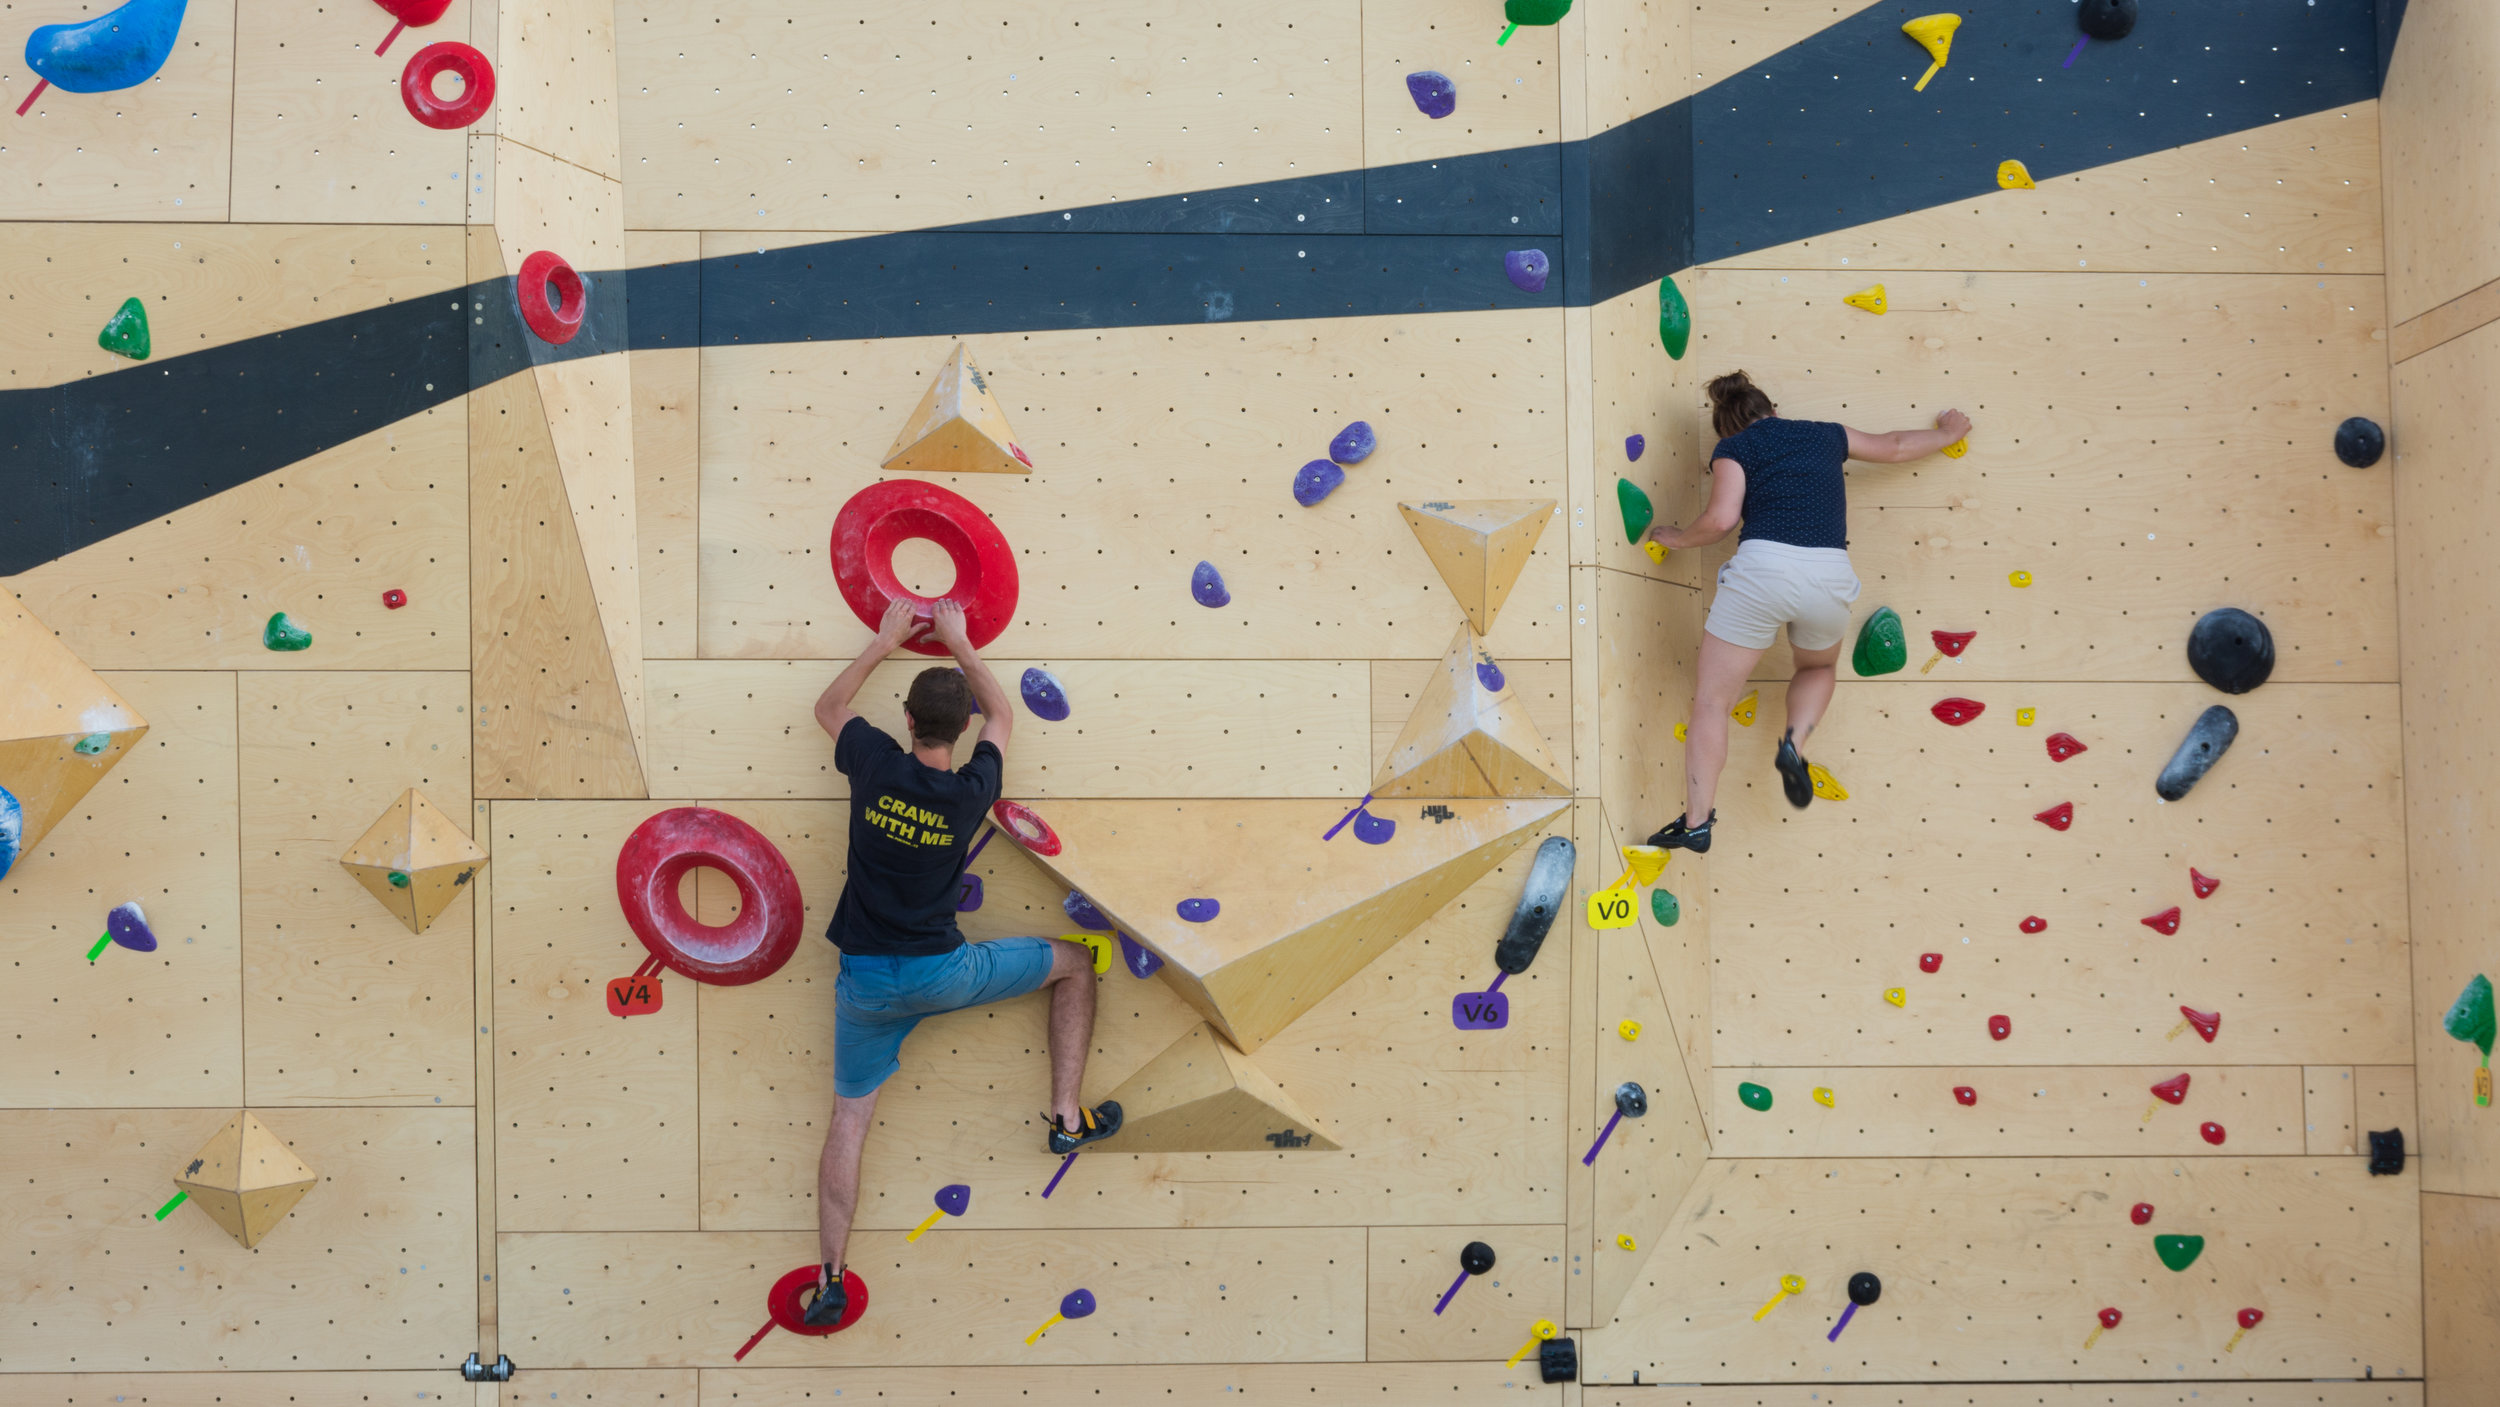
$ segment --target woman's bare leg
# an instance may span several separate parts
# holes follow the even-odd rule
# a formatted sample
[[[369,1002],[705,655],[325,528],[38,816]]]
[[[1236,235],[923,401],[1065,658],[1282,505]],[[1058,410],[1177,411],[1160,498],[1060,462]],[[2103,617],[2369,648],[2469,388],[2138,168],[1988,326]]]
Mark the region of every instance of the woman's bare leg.
[[[1686,756],[1687,824],[1694,826],[1706,824],[1713,812],[1718,781],[1727,757],[1729,712],[1743,692],[1750,673],[1764,651],[1733,644],[1704,631],[1699,654],[1696,691],[1687,733]]]
[[[1821,651],[1794,651],[1795,671],[1788,690],[1786,704],[1788,732],[1801,749],[1827,709],[1836,689],[1836,667],[1841,645],[1836,643]]]

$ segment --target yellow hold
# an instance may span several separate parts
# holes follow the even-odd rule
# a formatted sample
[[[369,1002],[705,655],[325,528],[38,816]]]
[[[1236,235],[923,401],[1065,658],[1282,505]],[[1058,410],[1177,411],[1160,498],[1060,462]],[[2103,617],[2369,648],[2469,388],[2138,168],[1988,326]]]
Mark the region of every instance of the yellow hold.
[[[2012,587],[2019,589],[2031,586],[2033,582],[2032,574],[2027,571],[2017,570],[2009,574],[2009,582]]]
[[[2036,189],[2035,182],[2022,161],[2014,159],[2009,159],[2001,162],[1997,170],[1997,182],[2002,189]]]
[[[1930,79],[1948,63],[1952,37],[1961,23],[1961,16],[1950,12],[1918,17],[1902,25],[1902,32],[1923,47],[1932,59],[1931,65],[1914,86],[1914,91],[1923,91]]]
[[[2018,726],[2027,727],[2033,726],[2036,716],[2036,708],[2017,708],[2016,719]]]
[[[1881,283],[1844,297],[1844,302],[1879,316],[1886,314],[1888,307],[1885,286]]]
[[[1755,722],[1758,690],[1749,693],[1732,708],[1730,717],[1743,726],[1750,728]]]
[[[1808,768],[1813,794],[1819,798],[1835,801],[1846,801],[1849,794],[1830,772],[1819,764],[1809,764]]]
[[[1674,724],[1674,735],[1677,741],[1684,742],[1688,740],[1688,725],[1682,722]]]
[[[1637,1251],[1638,1247],[1636,1239],[1628,1233],[1622,1233],[1617,1236],[1616,1243],[1622,1250],[1629,1252]]]
[[[1968,451],[1967,435],[1963,438],[1944,447],[1941,452],[1949,458],[1961,459]]]
[[[1887,1002],[1897,1007],[1906,1007],[1906,993],[1904,988],[1896,987],[1885,989],[1884,998]]]
[[[1638,1020],[1627,1018],[1618,1023],[1618,1033],[1624,1041],[1637,1041],[1641,1033],[1642,1027]]]
[[[1644,540],[1641,544],[1642,548],[1654,563],[1664,564],[1669,553],[1669,549],[1654,540]]]
[[[1629,867],[1628,878],[1640,886],[1646,887],[1654,884],[1669,863],[1672,853],[1663,847],[1646,845],[1621,846],[1622,853]],[[1616,887],[1623,887],[1623,881],[1619,880]]]
[[[1814,1100],[1819,1104],[1828,1108],[1835,1107],[1835,1096],[1833,1090],[1828,1087],[1815,1087],[1812,1092]]]

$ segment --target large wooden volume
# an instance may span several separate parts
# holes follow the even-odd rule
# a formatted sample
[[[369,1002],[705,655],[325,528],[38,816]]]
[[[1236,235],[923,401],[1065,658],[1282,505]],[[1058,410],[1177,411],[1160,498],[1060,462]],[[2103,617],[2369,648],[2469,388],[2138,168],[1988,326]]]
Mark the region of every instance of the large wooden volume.
[[[1486,653],[1471,626],[1463,624],[1416,704],[1373,785],[1373,794],[1384,797],[1567,796],[1571,788],[1558,777],[1560,767],[1497,663]]]
[[[1123,1106],[1123,1129],[1105,1146],[1128,1152],[1274,1151],[1288,1149],[1334,1150],[1340,1147],[1271,1079],[1209,1024],[1199,1023],[1127,1079],[1108,1097]]]

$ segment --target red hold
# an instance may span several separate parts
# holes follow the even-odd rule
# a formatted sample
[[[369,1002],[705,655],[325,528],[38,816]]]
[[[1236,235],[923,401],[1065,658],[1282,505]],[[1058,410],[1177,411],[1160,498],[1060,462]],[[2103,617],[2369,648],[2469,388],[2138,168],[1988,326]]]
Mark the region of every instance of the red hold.
[[[1931,630],[1931,639],[1936,650],[1948,658],[1959,658],[1975,637],[1976,631],[1954,631]]]
[[[1993,1015],[1988,1018],[1988,1030],[1992,1039],[1999,1041],[2009,1039],[2011,1032],[2010,1018],[2002,1015]]]
[[[649,952],[667,966],[705,983],[728,986],[749,984],[776,973],[798,947],[805,908],[796,877],[782,854],[761,832],[730,814],[698,806],[662,811],[639,825],[620,850],[616,870],[618,898],[627,922]],[[739,892],[739,914],[726,926],[707,926],[686,911],[680,898],[680,880],[698,866],[724,871]]]
[[[2087,746],[2071,734],[2061,731],[2051,735],[2045,740],[2047,752],[2052,761],[2061,763],[2075,755],[2088,751]]]
[[[2206,876],[2192,866],[2190,872],[2191,882],[2196,897],[2200,899],[2208,898],[2220,888],[2221,881],[2217,878]]]
[[[2197,1031],[2204,1041],[2211,1043],[2216,1039],[2221,1018],[2218,1012],[2206,1013],[2182,1005],[2179,1009],[2182,1015]]]
[[[576,271],[565,260],[550,251],[540,250],[525,256],[513,287],[521,316],[534,335],[552,345],[566,344],[580,331],[586,310],[586,287]]]
[[[424,125],[443,131],[469,127],[483,117],[493,100],[496,79],[491,62],[476,48],[454,40],[431,44],[414,53],[403,70],[401,81],[403,102],[410,114]],[[433,81],[446,70],[458,75],[464,87],[459,99],[447,103],[435,95]]]
[[[1018,802],[1001,798],[991,809],[994,822],[1020,845],[1036,855],[1054,857],[1061,853],[1062,844],[1055,832],[1036,812]]]
[[[1949,726],[1961,727],[1984,713],[1985,706],[1983,702],[1957,697],[1949,697],[1939,701],[1931,707],[1931,714]]]
[[[377,4],[396,19],[396,23],[374,51],[377,57],[382,56],[405,28],[429,26],[440,20],[448,8],[451,0],[376,0]]]
[[[2253,1330],[2266,1317],[2263,1311],[2253,1307],[2246,1307],[2237,1312],[2236,1321],[2241,1330]]]
[[[1975,1088],[1968,1086],[1954,1086],[1953,1094],[1958,1103],[1964,1106],[1975,1106],[1978,1096]]]
[[[2132,1207],[2130,1215],[2134,1225],[2141,1226],[2149,1224],[2155,1215],[2154,1205],[2148,1202],[2139,1202]]]
[[[2115,1329],[2123,1319],[2122,1311],[2114,1307],[2106,1307],[2098,1311],[2097,1317],[2103,1329]]]
[[[2039,916],[2028,916],[2021,920],[2019,927],[2024,934],[2037,934],[2046,930],[2047,922]]]
[[[821,1268],[815,1264],[797,1268],[780,1278],[768,1293],[768,1310],[774,1324],[788,1332],[809,1336],[823,1336],[849,1328],[864,1314],[869,1298],[866,1285],[859,1275],[845,1267],[843,1273],[846,1302],[844,1312],[833,1325],[823,1327],[809,1326],[804,1317],[806,1293],[822,1282]]]
[[[1019,577],[1013,551],[1002,532],[976,504],[947,489],[921,480],[897,479],[874,484],[853,495],[838,512],[831,534],[831,561],[839,590],[860,621],[875,629],[891,601],[911,601],[926,620],[936,601],[910,592],[893,573],[893,557],[900,543],[911,538],[931,541],[947,553],[955,569],[955,583],[944,598],[962,605],[969,641],[977,648],[987,646],[1011,623],[1018,599]],[[946,648],[924,633],[904,647],[928,656],[946,656]]]
[[[387,609],[396,610],[404,607],[407,603],[407,597],[404,590],[393,588],[385,591],[382,596],[382,600]]]
[[[2224,1127],[2217,1122],[2207,1121],[2200,1126],[2200,1133],[2204,1140],[2212,1145],[2219,1146],[2225,1142],[2227,1136]]]
[[[1930,952],[1921,954],[1919,958],[1919,966],[1922,972],[1931,974],[1940,970],[1943,957],[1941,953]]]
[[[2187,1094],[2191,1080],[2190,1073],[2183,1073],[2151,1085],[2150,1090],[2155,1097],[2174,1106],[2182,1104]]]
[[[2034,819],[2051,828],[2062,832],[2070,828],[2074,819],[2074,808],[2072,802],[2062,802],[2052,808],[2035,814]]]
[[[2140,923],[2165,935],[2175,935],[2179,930],[2183,911],[2175,905],[2165,910],[2140,919]]]

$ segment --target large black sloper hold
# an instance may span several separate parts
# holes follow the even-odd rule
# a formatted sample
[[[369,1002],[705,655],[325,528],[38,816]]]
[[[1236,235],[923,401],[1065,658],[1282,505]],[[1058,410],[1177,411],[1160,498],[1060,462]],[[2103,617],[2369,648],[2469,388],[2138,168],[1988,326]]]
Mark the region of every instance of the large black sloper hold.
[[[1496,951],[1495,960],[1499,970],[1512,976],[1526,971],[1534,960],[1565,900],[1576,863],[1576,848],[1569,838],[1549,835],[1540,845],[1517,906]]]
[[[2138,17],[2138,0],[2082,0],[2077,12],[2079,26],[2084,33],[2097,40],[2112,41],[2123,39],[2130,33]]]
[[[2228,706],[2214,705],[2201,714],[2155,782],[2157,794],[2165,801],[2177,801],[2185,797],[2230,747],[2239,730],[2237,717]]]
[[[2187,658],[2194,672],[2207,683],[2227,694],[2238,695],[2249,693],[2267,680],[2276,660],[2270,631],[2263,621],[2243,610],[2226,607],[2209,612],[2193,626],[2187,647]]]

